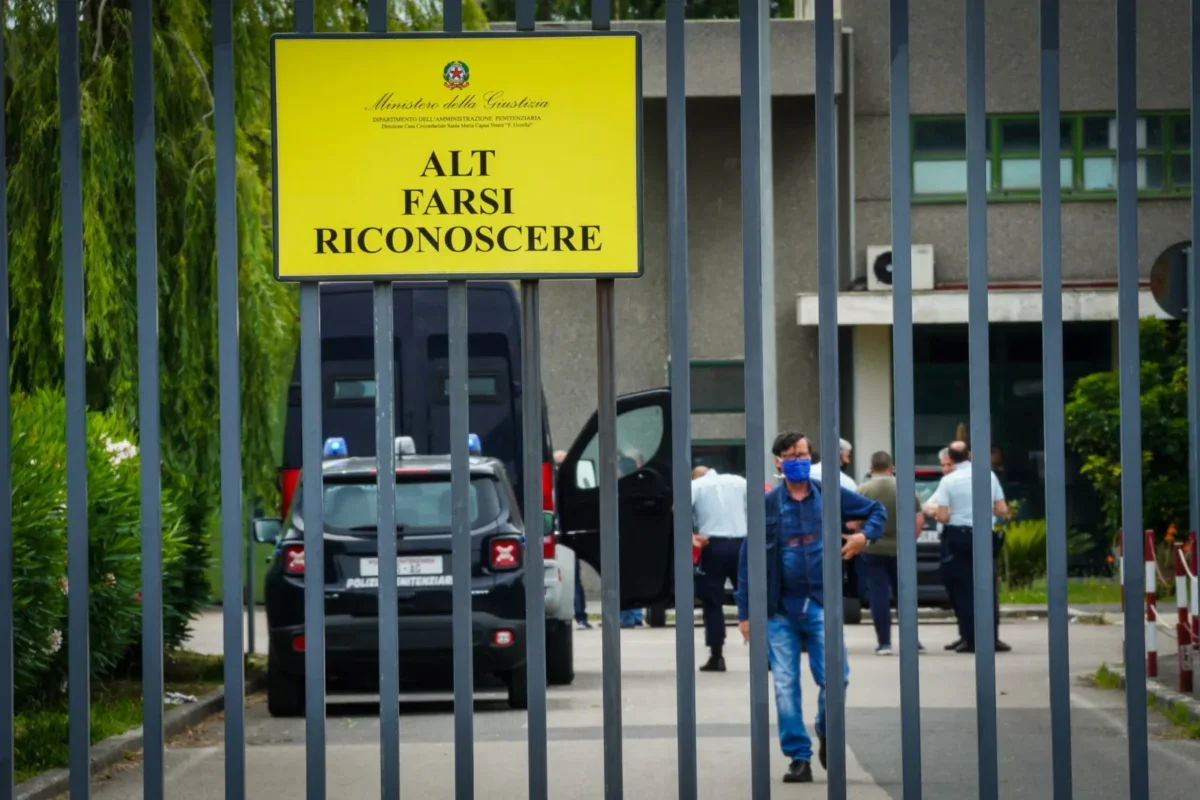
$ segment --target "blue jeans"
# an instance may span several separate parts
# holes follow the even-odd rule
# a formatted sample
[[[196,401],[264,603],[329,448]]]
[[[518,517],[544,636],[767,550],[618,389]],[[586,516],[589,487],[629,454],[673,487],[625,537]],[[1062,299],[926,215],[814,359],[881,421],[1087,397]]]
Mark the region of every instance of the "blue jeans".
[[[768,618],[767,634],[775,693],[781,750],[789,759],[811,761],[813,753],[812,741],[805,728],[801,705],[800,650],[802,641],[808,651],[810,670],[819,689],[818,706],[815,728],[819,737],[825,734],[825,649],[824,608],[817,603],[809,601],[801,614],[779,614]],[[848,686],[849,670],[845,649],[843,645],[844,680]]]
[[[620,617],[620,623],[622,627],[633,627],[639,624],[643,623],[643,613],[641,609],[622,610]]]

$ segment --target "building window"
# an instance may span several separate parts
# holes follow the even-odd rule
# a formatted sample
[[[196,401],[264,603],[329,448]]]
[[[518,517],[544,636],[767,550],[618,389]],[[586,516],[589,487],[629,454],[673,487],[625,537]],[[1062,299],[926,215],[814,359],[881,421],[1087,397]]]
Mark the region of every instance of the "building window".
[[[1064,199],[1114,198],[1116,187],[1116,119],[1112,113],[1063,114],[1060,132],[1060,183]],[[912,135],[912,177],[915,201],[963,201],[966,194],[966,144],[965,117],[914,117]],[[998,115],[987,118],[987,186],[991,199],[1036,200],[1041,184],[1039,117],[1035,115]],[[1185,196],[1190,194],[1190,118],[1187,112],[1165,112],[1140,115],[1137,125],[1137,178],[1140,196]]]
[[[693,413],[744,413],[744,361],[738,360],[694,360],[690,362],[691,396],[691,409]]]

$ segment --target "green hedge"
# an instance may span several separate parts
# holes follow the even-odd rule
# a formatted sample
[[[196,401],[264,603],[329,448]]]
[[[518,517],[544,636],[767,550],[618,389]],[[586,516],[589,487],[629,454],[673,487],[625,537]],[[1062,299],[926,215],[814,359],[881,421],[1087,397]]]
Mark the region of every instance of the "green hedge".
[[[13,530],[14,554],[14,649],[18,655],[14,690],[19,709],[55,701],[67,688],[67,597],[79,588],[69,586],[66,575],[67,554],[65,404],[60,392],[42,391],[12,398]],[[141,637],[141,569],[140,458],[131,429],[115,415],[91,412],[87,418],[90,650],[93,675],[102,675],[137,664]],[[163,493],[163,568],[165,645],[169,649],[180,645],[199,606],[183,589],[184,555],[182,517],[174,498]]]

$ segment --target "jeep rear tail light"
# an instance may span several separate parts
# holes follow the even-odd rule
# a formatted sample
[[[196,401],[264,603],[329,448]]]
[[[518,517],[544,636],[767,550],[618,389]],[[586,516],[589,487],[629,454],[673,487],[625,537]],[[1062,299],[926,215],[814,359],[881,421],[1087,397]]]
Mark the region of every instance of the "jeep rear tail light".
[[[543,556],[545,560],[551,560],[555,558],[556,552],[556,537],[553,533],[544,535],[543,544]]]
[[[285,573],[291,575],[303,575],[305,571],[305,557],[303,545],[297,544],[287,544],[282,547],[281,554]]]
[[[522,552],[522,543],[518,538],[494,538],[489,541],[489,566],[492,571],[511,571],[519,568],[521,564]]]

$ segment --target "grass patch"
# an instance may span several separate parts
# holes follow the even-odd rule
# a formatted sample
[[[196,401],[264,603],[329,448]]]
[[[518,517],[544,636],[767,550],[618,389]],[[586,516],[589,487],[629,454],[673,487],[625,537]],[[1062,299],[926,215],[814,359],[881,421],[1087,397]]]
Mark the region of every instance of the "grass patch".
[[[1093,682],[1096,687],[1104,689],[1115,690],[1120,689],[1120,677],[1109,669],[1106,664],[1101,664],[1093,676]]]
[[[1116,580],[1104,578],[1074,578],[1067,581],[1067,601],[1072,604],[1119,604],[1121,599],[1121,586]],[[1048,603],[1047,583],[1044,578],[1035,581],[1028,586],[1016,587],[1001,586],[1000,599],[1001,604],[1020,605],[1039,605]]]
[[[48,770],[68,766],[68,742],[69,718],[65,698],[61,704],[22,712],[15,717],[15,760],[16,782],[22,782]],[[90,739],[93,745],[106,738],[126,732],[142,724],[142,689],[140,681],[129,679],[93,679],[91,689]],[[164,660],[165,691],[200,696],[220,687],[223,681],[223,660],[221,656],[211,656],[185,651],[176,651],[167,654]],[[249,677],[265,669],[265,657],[252,656],[247,659],[246,672]]]
[[[1200,723],[1186,704],[1182,702],[1176,702],[1169,704],[1159,702],[1154,696],[1150,696],[1147,703],[1149,707],[1159,712],[1175,727],[1177,738],[1200,739]]]

